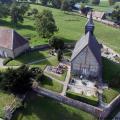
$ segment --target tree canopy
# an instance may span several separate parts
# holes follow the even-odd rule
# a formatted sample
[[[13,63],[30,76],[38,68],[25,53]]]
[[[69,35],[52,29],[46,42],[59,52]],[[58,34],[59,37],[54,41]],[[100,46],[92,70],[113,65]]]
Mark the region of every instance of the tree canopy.
[[[57,27],[54,19],[53,16],[52,12],[48,10],[43,10],[42,12],[38,13],[35,17],[35,22],[36,30],[38,33],[38,35],[44,37],[42,38],[47,38],[51,37],[54,33],[55,32],[57,31]]]

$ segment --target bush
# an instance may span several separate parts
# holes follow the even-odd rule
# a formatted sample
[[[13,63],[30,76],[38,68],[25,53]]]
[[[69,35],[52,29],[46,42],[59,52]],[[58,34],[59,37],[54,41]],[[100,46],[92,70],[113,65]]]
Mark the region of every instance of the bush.
[[[11,58],[7,58],[3,61],[3,65],[5,65],[12,60],[14,59]]]
[[[74,93],[68,91],[66,94],[67,97],[80,101],[94,106],[98,106],[98,102],[99,103],[97,98],[88,97],[83,95],[81,95]]]

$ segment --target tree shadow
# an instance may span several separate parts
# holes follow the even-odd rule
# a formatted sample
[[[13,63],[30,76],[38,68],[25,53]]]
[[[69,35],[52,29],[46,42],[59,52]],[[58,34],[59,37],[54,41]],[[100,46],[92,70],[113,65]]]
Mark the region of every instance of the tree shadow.
[[[39,60],[44,59],[47,57],[42,53],[38,51],[34,51],[30,52],[29,51],[25,53],[24,53],[19,56],[15,58],[15,60],[23,64],[28,64]],[[46,58],[46,60],[47,60],[47,59]],[[34,64],[35,63],[33,63],[33,64]]]
[[[25,29],[34,31],[32,30],[36,30],[35,29],[33,26],[29,25],[25,25],[18,23],[17,26],[15,26],[9,21],[4,20],[0,19],[0,26],[3,27],[7,27],[12,28],[18,30]]]
[[[64,106],[64,105],[57,102],[49,98],[45,97],[38,96],[34,94],[31,94],[27,101],[26,106],[23,112],[23,116],[30,116],[34,115],[37,119],[44,120],[83,120],[83,116],[81,115],[82,113],[81,114],[77,112],[75,112],[75,109],[71,107],[66,106],[68,105]],[[71,111],[68,111],[68,109],[71,109]]]

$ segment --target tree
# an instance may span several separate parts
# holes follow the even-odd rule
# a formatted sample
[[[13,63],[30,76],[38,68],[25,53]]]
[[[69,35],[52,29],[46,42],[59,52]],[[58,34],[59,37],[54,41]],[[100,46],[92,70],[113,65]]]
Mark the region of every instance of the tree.
[[[7,17],[9,14],[9,9],[7,5],[5,4],[0,4],[0,18],[5,17]]]
[[[18,6],[20,11],[22,15],[26,15],[25,14],[30,8],[30,7],[29,3],[22,3]]]
[[[64,40],[63,42],[62,38],[54,36],[49,40],[49,45],[56,50],[60,49],[60,50],[64,49]]]
[[[110,7],[112,4],[113,6],[115,2],[114,1],[114,0],[108,0]]]
[[[63,57],[63,53],[62,50],[59,49],[57,55],[58,61],[60,62],[61,61]]]
[[[30,79],[34,76],[33,75],[31,71],[28,66],[23,65],[23,66],[20,67],[16,69],[8,68],[4,74],[3,73],[3,78],[1,83],[1,87],[3,90],[11,92],[15,94],[24,94],[31,89],[32,83],[32,79]]]
[[[116,23],[120,24],[120,5],[115,5],[114,9],[112,13],[112,18]]]
[[[70,1],[66,0],[65,0],[62,2],[61,9],[65,11],[69,11],[71,8],[71,6]]]
[[[23,22],[24,21],[23,16],[23,14],[22,9],[19,8],[16,3],[13,3],[11,6],[10,10],[11,22],[14,23],[12,24],[16,26],[18,22]]]
[[[35,22],[36,30],[38,33],[38,35],[44,37],[42,38],[47,38],[51,37],[54,33],[55,32],[57,31],[57,27],[55,23],[55,20],[54,20],[52,12],[48,10],[43,10],[42,12],[37,14],[35,17]]]
[[[38,14],[38,10],[35,8],[34,7],[31,11],[31,12],[34,16]]]
[[[52,4],[53,7],[57,8],[61,8],[62,1],[60,0],[50,0]]]
[[[47,5],[48,1],[49,0],[40,0],[42,5],[45,6]]]
[[[91,4],[95,5],[99,5],[100,4],[100,0],[91,0]]]

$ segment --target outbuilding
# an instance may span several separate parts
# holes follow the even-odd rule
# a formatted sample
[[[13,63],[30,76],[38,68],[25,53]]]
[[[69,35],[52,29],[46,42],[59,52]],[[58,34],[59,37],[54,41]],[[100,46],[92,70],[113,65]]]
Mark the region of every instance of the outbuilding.
[[[12,29],[0,29],[0,57],[5,57],[5,58],[9,57],[14,59],[14,58],[18,56],[22,53],[29,49],[29,45],[28,41],[14,30]]]

